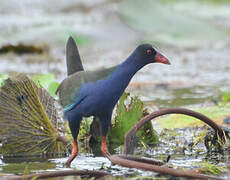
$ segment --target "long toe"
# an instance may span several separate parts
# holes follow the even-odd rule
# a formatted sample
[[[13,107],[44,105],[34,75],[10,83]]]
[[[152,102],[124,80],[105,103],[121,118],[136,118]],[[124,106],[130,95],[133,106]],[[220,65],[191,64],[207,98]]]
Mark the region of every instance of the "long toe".
[[[65,164],[65,166],[70,167],[71,163],[75,158],[77,155],[71,155]]]
[[[72,150],[72,152],[69,158],[65,164],[67,167],[70,167],[72,161],[74,160],[78,153],[77,146],[77,140],[74,140]]]
[[[66,163],[65,164],[66,167],[70,167],[71,163],[72,162],[68,159]]]
[[[103,145],[101,146],[101,150],[104,156],[106,157],[111,156],[107,148],[107,146]]]
[[[111,156],[108,150],[104,151],[102,151],[103,155],[106,157],[107,157]]]

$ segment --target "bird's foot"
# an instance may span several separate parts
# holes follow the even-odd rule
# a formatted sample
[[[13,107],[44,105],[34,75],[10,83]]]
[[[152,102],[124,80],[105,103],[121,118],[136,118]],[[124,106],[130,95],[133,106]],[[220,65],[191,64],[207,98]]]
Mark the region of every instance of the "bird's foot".
[[[77,140],[74,140],[72,151],[71,155],[65,164],[67,167],[70,167],[72,161],[74,160],[78,153],[77,148]]]
[[[102,147],[101,150],[104,156],[106,157],[111,156],[107,148],[108,147]]]
[[[109,157],[110,155],[110,154],[107,147],[106,141],[106,137],[104,136],[102,136],[101,150],[103,154],[105,157]]]
[[[66,167],[70,167],[71,163],[75,158],[77,155],[76,153],[76,155],[72,156],[74,155],[71,155],[65,164]]]

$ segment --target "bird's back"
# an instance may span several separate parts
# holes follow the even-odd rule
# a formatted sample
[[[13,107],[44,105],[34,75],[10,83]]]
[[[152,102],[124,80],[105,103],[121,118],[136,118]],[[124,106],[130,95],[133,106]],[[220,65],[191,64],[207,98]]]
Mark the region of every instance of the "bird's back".
[[[81,88],[84,84],[98,82],[96,81],[101,80],[107,78],[116,68],[116,66],[110,68],[93,71],[83,71],[77,72],[69,76],[65,79],[62,82],[58,88],[57,92],[59,95],[59,101],[63,108],[70,105],[76,103],[79,97],[79,92]]]

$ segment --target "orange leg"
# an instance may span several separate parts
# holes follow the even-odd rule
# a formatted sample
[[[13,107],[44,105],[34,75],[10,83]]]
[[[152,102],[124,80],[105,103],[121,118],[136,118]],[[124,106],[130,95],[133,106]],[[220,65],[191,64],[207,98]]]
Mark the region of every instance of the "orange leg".
[[[106,140],[106,136],[102,136],[101,139],[101,150],[105,157],[111,156],[110,155],[110,154],[107,148]]]
[[[74,160],[78,153],[77,140],[74,140],[73,144],[72,151],[71,155],[65,164],[66,166],[70,166],[71,162]]]

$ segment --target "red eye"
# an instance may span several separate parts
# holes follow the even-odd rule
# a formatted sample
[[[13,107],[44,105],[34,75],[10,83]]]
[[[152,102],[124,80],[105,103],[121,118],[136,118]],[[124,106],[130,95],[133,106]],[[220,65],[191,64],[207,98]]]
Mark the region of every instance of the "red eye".
[[[152,52],[149,48],[146,52],[148,55],[152,54]]]

